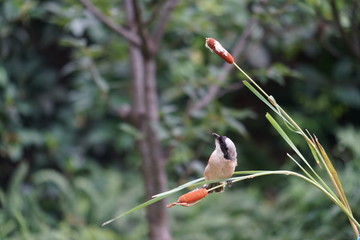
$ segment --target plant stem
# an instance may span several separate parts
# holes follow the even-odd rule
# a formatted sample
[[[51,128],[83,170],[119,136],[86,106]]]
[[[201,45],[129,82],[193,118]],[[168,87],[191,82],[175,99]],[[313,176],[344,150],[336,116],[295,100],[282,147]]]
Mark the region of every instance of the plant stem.
[[[251,81],[253,85],[257,87],[259,91],[260,90],[267,98],[268,100],[269,98],[269,96],[257,83],[244,71],[234,62],[233,61],[233,65],[240,71]]]
[[[327,156],[325,151],[317,140],[310,139],[305,133],[291,117],[278,105],[273,97],[265,92],[253,79],[234,62],[233,64],[239,71],[243,73],[252,84],[267,98],[266,101],[276,108],[276,113],[285,120],[285,123],[289,123],[293,129],[292,130],[301,135],[309,145],[310,149],[313,148],[321,160],[332,182],[334,187],[340,198],[340,199],[334,194],[324,181],[320,178],[312,167],[308,163],[304,157],[302,159],[314,174],[318,177],[321,182],[326,188],[325,190],[322,185],[317,182],[316,183],[312,180],[302,175],[300,175],[306,178],[305,180],[311,182],[327,195],[331,200],[341,208],[348,217],[350,221],[351,226],[354,232],[358,237],[359,231],[360,226],[353,216],[352,212],[345,195],[339,179],[336,172]]]
[[[272,175],[290,175],[301,178],[302,179],[308,182],[316,187],[321,191],[327,195],[347,216],[359,229],[360,225],[347,208],[337,197],[331,194],[322,186],[318,182],[314,181],[303,175],[292,171],[284,170],[278,170],[276,171],[266,171],[262,172],[239,177],[230,178],[229,180],[232,180],[232,182],[236,182],[261,176]],[[216,186],[218,187],[226,185],[226,183],[221,184],[223,185]]]

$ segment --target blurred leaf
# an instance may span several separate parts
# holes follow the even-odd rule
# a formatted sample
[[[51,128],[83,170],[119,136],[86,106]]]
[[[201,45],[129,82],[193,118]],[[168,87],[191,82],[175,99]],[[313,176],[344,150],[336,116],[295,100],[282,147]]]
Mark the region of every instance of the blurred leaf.
[[[343,86],[335,89],[334,90],[335,95],[339,101],[343,102],[344,104],[345,105],[356,108],[360,108],[360,90],[351,86]]]
[[[354,127],[355,126],[347,126],[342,128],[341,128],[337,131],[336,135],[339,142],[338,149],[341,150],[349,149],[352,153],[354,156],[354,160],[359,160],[360,158],[360,149],[358,146],[358,144],[360,140],[360,131],[359,129]]]
[[[142,202],[144,191],[139,173],[140,159],[135,147],[135,140],[143,135],[140,131],[114,114],[110,109],[125,104],[131,105],[131,64],[127,41],[108,29],[80,4],[69,0],[61,1],[5,0],[0,2],[0,48],[1,56],[0,79],[0,128],[1,185],[0,238],[12,240],[23,239],[144,239],[147,235],[144,210],[140,210],[115,223],[109,228],[100,228],[101,222]],[[317,0],[295,1],[268,1],[264,4],[252,1],[180,0],[172,13],[157,55],[157,90],[159,97],[160,123],[156,128],[159,133],[165,156],[170,155],[171,161],[167,169],[170,182],[179,175],[180,180],[200,174],[214,146],[210,133],[214,131],[231,136],[239,149],[239,168],[281,167],[285,157],[277,153],[289,150],[281,141],[269,140],[268,125],[254,114],[263,111],[259,104],[240,89],[231,89],[231,85],[242,79],[233,72],[220,84],[218,80],[222,73],[223,62],[204,48],[204,37],[216,37],[227,49],[232,50],[252,17],[257,21],[243,47],[254,54],[250,60],[242,50],[237,62],[252,65],[246,66],[267,89],[307,128],[316,133],[335,154],[345,162],[340,168],[345,190],[349,193],[351,206],[359,205],[357,143],[357,130],[343,127],[358,125],[358,80],[360,75],[358,65],[338,31],[329,3]],[[306,185],[285,178],[280,180],[266,179],[266,183],[254,181],[230,188],[223,194],[209,197],[193,208],[174,208],[170,213],[171,228],[175,238],[188,239],[258,239],[265,236],[271,240],[286,239],[351,239],[350,231],[341,215]],[[190,104],[207,95],[211,84],[231,92],[189,116],[186,111]],[[93,0],[94,4],[108,17],[123,27],[126,13],[119,3],[108,0]],[[357,30],[352,28],[350,19],[353,1],[335,1],[339,9],[340,23],[348,34],[356,37]],[[158,18],[155,12],[161,1],[139,1],[145,25],[152,31]],[[20,170],[24,161],[29,163],[27,171]],[[249,135],[245,139],[238,133]],[[274,84],[269,79],[284,85]]]
[[[1,87],[5,87],[5,86],[8,82],[8,76],[5,68],[1,66],[0,67],[0,85]]]
[[[127,134],[131,135],[132,136],[136,139],[144,137],[143,136],[143,134],[137,129],[131,125],[126,123],[120,123],[119,126],[120,130]]]
[[[178,143],[175,148],[172,149],[170,157],[170,161],[174,163],[183,163],[188,162],[193,159],[193,153],[189,147],[185,144]]]

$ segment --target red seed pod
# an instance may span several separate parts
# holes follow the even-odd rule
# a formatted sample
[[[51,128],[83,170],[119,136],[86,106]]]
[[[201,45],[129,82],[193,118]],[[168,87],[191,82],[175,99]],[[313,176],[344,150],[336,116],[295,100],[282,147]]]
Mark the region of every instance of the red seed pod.
[[[212,38],[206,38],[206,41],[205,46],[211,51],[215,53],[228,63],[231,64],[234,62],[234,59],[230,53],[216,40]]]
[[[169,204],[165,207],[169,208],[175,206],[173,205],[190,206],[194,205],[198,202],[208,194],[208,192],[206,188],[200,188],[202,189],[197,189],[190,192],[182,195],[183,196],[180,196],[176,202]]]

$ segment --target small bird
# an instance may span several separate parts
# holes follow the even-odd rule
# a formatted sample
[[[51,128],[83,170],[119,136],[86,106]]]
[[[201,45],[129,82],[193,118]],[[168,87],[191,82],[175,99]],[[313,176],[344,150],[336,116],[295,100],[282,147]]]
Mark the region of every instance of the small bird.
[[[212,133],[213,136],[215,136],[215,149],[212,153],[208,161],[208,163],[204,171],[204,176],[206,181],[210,180],[223,179],[228,178],[232,176],[237,165],[237,154],[235,145],[232,140],[225,136],[221,136],[215,133]],[[206,189],[210,189],[221,184],[219,181],[215,183],[211,183],[206,186],[205,185]],[[220,187],[208,192],[210,193],[215,192],[223,192],[225,187]]]

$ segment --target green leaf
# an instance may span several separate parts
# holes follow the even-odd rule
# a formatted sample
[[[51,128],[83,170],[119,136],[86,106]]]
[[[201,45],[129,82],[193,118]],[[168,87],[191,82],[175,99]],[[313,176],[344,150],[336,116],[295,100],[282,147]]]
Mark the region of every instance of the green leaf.
[[[243,82],[246,87],[252,92],[262,101],[270,108],[275,112],[279,114],[279,113],[276,108],[274,108],[270,102],[264,98],[262,94],[259,93],[248,81],[244,80]]]
[[[204,180],[204,178],[201,178],[194,180],[182,185],[175,188],[166,192],[161,193],[153,196],[153,199],[147,201],[133,208],[128,211],[123,213],[118,216],[107,221],[101,224],[104,226],[116,220],[133,212],[137,210],[141,209],[154,203],[161,200],[166,197],[185,188],[192,186],[197,183],[198,183],[203,180]]]
[[[307,164],[310,169],[311,167],[307,161],[295,145],[285,132],[276,121],[268,112],[266,115],[266,117],[272,125],[278,132],[281,136],[300,158]]]
[[[332,190],[316,172],[311,166],[308,162],[303,156],[295,145],[292,141],[280,126],[272,116],[268,113],[267,112],[266,117],[272,125],[278,132],[288,144],[301,159],[308,167],[311,171],[326,189],[329,194],[336,197],[336,196]],[[310,148],[312,148],[311,144],[310,146],[309,144]],[[293,158],[290,159],[294,160]],[[316,150],[314,149],[313,149],[314,151]]]
[[[139,205],[120,215],[101,224],[103,225],[100,226],[104,226],[107,225],[116,220],[131,213],[135,211],[143,208],[156,202],[161,200],[162,199],[166,197],[166,194],[165,196],[157,197],[147,201],[142,204]]]
[[[6,85],[8,82],[8,77],[6,69],[4,67],[0,66],[0,86],[2,87],[6,86]]]

